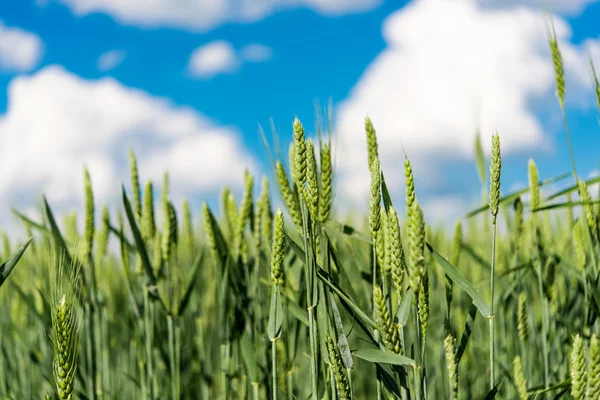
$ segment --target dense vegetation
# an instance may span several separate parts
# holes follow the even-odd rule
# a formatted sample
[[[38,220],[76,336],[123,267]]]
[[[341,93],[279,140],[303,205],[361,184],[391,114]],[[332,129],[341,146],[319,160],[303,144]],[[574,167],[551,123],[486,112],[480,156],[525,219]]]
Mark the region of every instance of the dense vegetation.
[[[85,171],[84,231],[78,233],[75,213],[67,216],[62,233],[45,198],[40,221],[33,220],[13,209],[32,239],[19,248],[5,234],[2,254],[7,262],[0,267],[0,399],[80,398],[85,399],[256,399],[495,398],[600,398],[599,288],[600,201],[593,199],[588,188],[600,179],[578,180],[574,158],[572,172],[556,177],[540,177],[534,161],[529,162],[529,188],[501,197],[501,135],[494,134],[488,173],[479,135],[476,142],[477,166],[488,201],[456,223],[455,230],[426,226],[409,158],[405,158],[405,200],[390,197],[379,162],[376,129],[367,117],[365,124],[369,166],[372,178],[369,214],[340,222],[333,203],[334,178],[331,133],[319,134],[317,143],[305,137],[303,125],[295,119],[289,162],[273,162],[274,181],[263,178],[260,187],[248,172],[245,176],[245,190],[240,201],[224,188],[218,215],[205,204],[195,213],[185,201],[177,214],[165,174],[160,201],[155,201],[152,181],[141,188],[135,155],[130,153],[131,180],[122,189],[122,209],[111,215],[105,206],[98,219],[91,176]],[[555,39],[551,38],[559,102],[564,115],[564,82],[561,57]],[[277,189],[286,211],[272,209],[272,187]],[[559,182],[565,189],[545,194],[541,187]],[[600,85],[595,80],[595,88],[600,105]],[[194,223],[201,214],[202,230]],[[120,251],[109,251],[111,242]],[[158,214],[164,223],[157,227]]]

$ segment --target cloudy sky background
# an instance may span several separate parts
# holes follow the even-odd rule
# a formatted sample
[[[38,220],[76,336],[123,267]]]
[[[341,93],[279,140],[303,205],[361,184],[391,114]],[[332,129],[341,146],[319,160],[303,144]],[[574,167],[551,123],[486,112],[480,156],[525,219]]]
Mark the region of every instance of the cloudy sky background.
[[[257,176],[273,174],[259,131],[259,124],[268,130],[271,117],[287,150],[294,115],[300,118],[311,135],[315,130],[315,102],[333,101],[337,176],[336,202],[342,207],[367,208],[368,173],[363,123],[368,113],[378,132],[383,167],[397,203],[402,205],[402,160],[405,149],[414,166],[418,196],[429,219],[449,222],[480,202],[480,185],[473,158],[474,133],[479,127],[487,150],[495,129],[500,133],[504,159],[503,188],[505,193],[527,181],[527,158],[536,159],[542,180],[571,169],[560,112],[554,93],[554,78],[547,41],[548,10],[552,9],[567,73],[567,112],[580,174],[587,176],[598,170],[600,125],[590,77],[589,56],[600,68],[600,3],[591,0],[214,0],[7,0],[0,3],[0,227],[11,227],[10,206],[30,212],[43,192],[58,212],[82,208],[82,166],[89,166],[98,202],[118,206],[120,183],[128,180],[127,149],[133,148],[139,159],[142,180],[152,179],[158,187],[163,171],[169,170],[175,204],[185,195],[197,207],[204,198],[215,205],[222,185],[228,185],[240,193],[244,168],[248,168]]]

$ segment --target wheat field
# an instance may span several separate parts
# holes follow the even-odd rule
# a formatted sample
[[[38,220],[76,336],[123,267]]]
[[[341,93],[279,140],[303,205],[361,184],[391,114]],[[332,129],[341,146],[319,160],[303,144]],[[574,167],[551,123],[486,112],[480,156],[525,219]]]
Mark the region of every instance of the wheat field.
[[[600,267],[600,200],[590,189],[600,178],[579,179],[571,149],[572,171],[558,176],[545,176],[531,159],[526,175],[530,187],[511,193],[502,188],[502,132],[477,137],[474,149],[486,202],[450,226],[429,226],[419,201],[419,188],[408,155],[404,161],[405,179],[404,198],[390,196],[378,155],[376,121],[365,118],[364,133],[369,153],[364,165],[371,171],[370,202],[363,215],[349,215],[335,205],[334,134],[322,131],[317,140],[308,139],[298,118],[292,124],[293,137],[288,160],[273,160],[271,179],[244,174],[245,190],[240,199],[224,187],[219,206],[193,209],[191,203],[170,197],[168,173],[158,189],[156,182],[140,182],[135,154],[129,151],[131,176],[124,178],[120,208],[111,212],[94,202],[93,177],[84,169],[85,209],[81,215],[69,214],[59,225],[45,197],[37,221],[13,209],[30,240],[19,242],[22,232],[3,235],[0,272],[0,399],[468,399],[600,399]],[[554,37],[550,35],[559,104],[564,115],[565,84],[560,51]],[[486,161],[481,141],[492,142],[492,156]],[[600,86],[595,78],[595,90],[600,111]],[[565,135],[571,140],[565,117]],[[85,228],[78,232],[78,218]]]

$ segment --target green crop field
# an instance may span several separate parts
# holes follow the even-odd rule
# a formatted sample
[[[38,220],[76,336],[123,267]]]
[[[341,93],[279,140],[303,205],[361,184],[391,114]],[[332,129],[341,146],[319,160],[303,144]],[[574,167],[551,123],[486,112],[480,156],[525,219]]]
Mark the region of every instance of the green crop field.
[[[123,178],[121,205],[111,214],[94,203],[93,177],[84,170],[85,195],[84,230],[78,233],[77,215],[69,214],[59,225],[47,200],[43,201],[40,220],[32,220],[18,209],[13,210],[31,239],[19,242],[20,231],[3,236],[0,278],[0,399],[493,399],[600,399],[600,268],[600,200],[590,190],[600,179],[579,180],[574,157],[571,172],[555,177],[545,176],[530,159],[527,190],[510,193],[502,188],[502,132],[491,135],[492,155],[486,162],[479,135],[475,147],[477,166],[488,201],[449,227],[428,225],[419,201],[419,182],[414,180],[409,157],[405,158],[405,198],[390,197],[378,154],[376,127],[367,117],[364,124],[371,178],[369,212],[349,215],[335,206],[334,134],[322,132],[314,142],[305,135],[301,121],[295,119],[289,160],[272,160],[272,180],[245,175],[244,195],[238,200],[224,187],[218,212],[205,203],[197,210],[170,197],[168,174],[159,188],[140,182],[135,154],[130,152],[131,177]],[[558,101],[564,116],[565,83],[559,47],[551,36]],[[594,88],[600,106],[600,86],[596,78]],[[565,134],[576,141],[565,119]]]

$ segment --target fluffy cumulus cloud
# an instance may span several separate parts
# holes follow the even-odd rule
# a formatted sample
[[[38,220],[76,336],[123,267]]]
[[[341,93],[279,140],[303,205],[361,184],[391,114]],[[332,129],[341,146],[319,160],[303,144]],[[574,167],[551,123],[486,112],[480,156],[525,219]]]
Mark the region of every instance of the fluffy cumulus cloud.
[[[239,60],[234,48],[229,42],[219,40],[200,46],[194,50],[189,59],[188,68],[191,74],[195,77],[201,77],[208,78],[221,73],[231,73],[236,71],[240,65]]]
[[[251,22],[265,17],[279,10],[294,7],[307,7],[323,14],[334,15],[350,12],[358,12],[373,8],[382,2],[379,0],[201,0],[155,0],[151,2],[144,0],[55,0],[68,6],[76,15],[87,15],[93,13],[106,13],[124,24],[148,27],[164,26],[179,27],[199,31],[204,31],[228,22]]]
[[[6,25],[0,20],[0,71],[11,72],[23,72],[31,70],[37,66],[42,56],[43,50],[43,45],[41,40],[37,35],[19,28]]]
[[[483,7],[498,8],[502,8],[511,7],[517,5],[523,5],[544,11],[551,7],[552,11],[568,14],[575,14],[584,10],[586,6],[599,0],[554,0],[550,1],[532,0],[477,0]]]
[[[115,68],[125,60],[127,53],[125,50],[110,50],[100,55],[97,61],[97,67],[99,71],[109,71]]]
[[[238,71],[241,66],[244,62],[251,62],[258,63],[268,61],[272,56],[272,49],[262,44],[255,43],[244,46],[241,50],[237,51],[229,42],[221,40],[217,40],[201,46],[195,49],[191,55],[188,64],[188,70],[192,77],[199,78],[211,78],[218,74],[230,74]]]
[[[374,59],[364,72],[346,100],[339,104],[336,119],[340,173],[339,188],[345,196],[363,201],[368,190],[369,175],[364,130],[364,117],[370,115],[378,133],[380,155],[389,185],[397,189],[402,185],[404,151],[412,161],[420,189],[441,184],[440,179],[447,179],[448,163],[471,160],[475,131],[479,128],[489,153],[490,137],[496,130],[500,133],[503,155],[523,151],[548,149],[552,142],[532,108],[532,103],[547,104],[555,110],[553,69],[546,34],[546,14],[524,6],[508,8],[484,8],[474,0],[416,0],[387,18],[383,26],[387,48]],[[591,40],[580,46],[570,44],[570,29],[564,20],[557,18],[555,24],[566,67],[571,104],[584,105],[589,98],[580,94],[590,88],[588,49],[599,55],[597,41]],[[449,177],[460,183],[461,176]]]
[[[240,188],[244,169],[256,170],[255,161],[246,152],[236,131],[231,128],[217,125],[198,112],[188,107],[175,105],[167,99],[154,97],[142,91],[129,88],[110,78],[93,81],[84,80],[56,66],[50,66],[32,76],[15,78],[9,85],[7,113],[0,117],[2,173],[0,177],[0,204],[13,204],[24,199],[31,201],[43,192],[58,208],[72,207],[74,201],[82,196],[82,173],[84,165],[89,167],[98,203],[111,202],[118,197],[121,182],[128,176],[128,149],[133,148],[138,157],[142,180],[150,179],[159,184],[164,172],[168,169],[173,196],[214,193],[223,185]]]

